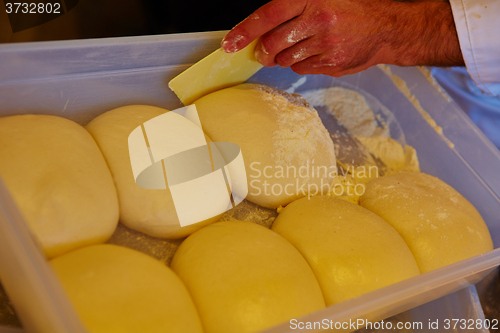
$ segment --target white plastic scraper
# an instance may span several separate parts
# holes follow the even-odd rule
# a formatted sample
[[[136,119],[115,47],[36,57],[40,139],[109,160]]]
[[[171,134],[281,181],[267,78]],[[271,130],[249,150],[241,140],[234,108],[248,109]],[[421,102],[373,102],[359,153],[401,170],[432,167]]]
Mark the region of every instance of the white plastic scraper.
[[[255,58],[254,51],[257,40],[255,40],[243,49],[235,53],[225,53],[221,48],[207,56],[174,78],[168,83],[169,87],[178,97],[184,105],[190,104],[199,98],[211,92],[231,86],[239,84],[245,81],[258,71],[262,66]]]

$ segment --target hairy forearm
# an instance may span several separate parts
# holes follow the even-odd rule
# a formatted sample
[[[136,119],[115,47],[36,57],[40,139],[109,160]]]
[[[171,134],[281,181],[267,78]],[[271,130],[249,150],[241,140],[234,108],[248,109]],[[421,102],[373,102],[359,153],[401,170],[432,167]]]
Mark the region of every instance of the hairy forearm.
[[[416,2],[398,2],[393,5],[388,18],[390,28],[386,34],[385,42],[387,47],[385,54],[388,59],[388,63],[404,66],[422,65],[431,66],[460,66],[465,64],[462,55],[450,5],[449,3],[442,1],[418,1]]]

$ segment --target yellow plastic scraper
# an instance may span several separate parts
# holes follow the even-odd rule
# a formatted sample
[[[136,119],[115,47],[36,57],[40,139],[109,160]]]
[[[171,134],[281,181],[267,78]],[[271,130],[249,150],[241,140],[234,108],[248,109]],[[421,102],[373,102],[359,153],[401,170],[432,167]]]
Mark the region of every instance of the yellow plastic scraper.
[[[239,84],[245,81],[258,71],[262,66],[255,58],[254,51],[257,40],[255,40],[243,49],[235,53],[225,53],[221,48],[207,56],[174,78],[168,83],[169,87],[178,97],[184,105],[190,104],[199,98],[211,92],[231,86]]]

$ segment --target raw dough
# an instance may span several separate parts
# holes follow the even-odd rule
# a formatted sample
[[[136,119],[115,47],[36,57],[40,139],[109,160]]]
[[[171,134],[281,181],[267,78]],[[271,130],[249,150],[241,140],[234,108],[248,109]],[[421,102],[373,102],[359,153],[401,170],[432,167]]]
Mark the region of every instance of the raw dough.
[[[373,136],[371,137],[357,137],[358,140],[376,157],[382,160],[386,165],[388,169],[385,175],[403,171],[412,171],[419,172],[420,170],[416,150],[412,147],[408,145],[405,145],[404,150],[402,145],[397,141],[391,138],[382,136]]]
[[[390,138],[379,136],[373,137],[359,137],[360,142],[376,157],[379,158],[386,164],[385,175],[393,174],[408,171],[420,172],[419,163],[417,156],[416,151],[413,147],[406,145],[404,150],[398,142]],[[374,179],[379,177],[378,168],[372,165],[363,165],[357,166],[347,165],[337,162],[344,168],[339,171],[339,175],[334,178],[330,191],[328,195],[357,204],[359,204],[360,198],[365,192],[365,184]]]
[[[413,252],[422,273],[430,271],[493,249],[492,241],[487,227],[477,210],[467,200],[451,187],[437,178],[423,173],[407,172],[380,178],[370,181],[367,185],[365,194],[360,198],[360,204],[383,218],[399,232]]]
[[[291,95],[262,85],[252,84],[244,84],[217,91],[194,101],[200,116],[203,129],[211,139],[217,142],[233,142],[240,146],[245,164],[249,188],[247,199],[259,205],[269,208],[276,208],[311,193],[312,195],[327,192],[336,171],[336,163],[333,142],[315,110],[309,107],[306,102],[297,95]]]
[[[97,117],[85,127],[94,137],[104,155],[114,178],[120,204],[120,221],[128,227],[155,237],[168,238],[181,238],[186,236],[205,225],[217,221],[221,216],[214,217],[198,223],[181,227],[169,189],[147,189],[139,187],[135,182],[130,161],[128,143],[128,138],[131,132],[146,121],[169,111],[158,107],[140,105],[133,105],[118,108],[107,112]]]
[[[181,245],[174,256],[171,266],[187,286],[199,311],[206,333],[256,332],[315,311],[324,307],[324,301],[318,283],[306,261],[294,247],[280,236],[266,228],[250,222],[234,221],[227,221],[213,224],[202,229],[189,236]]]
[[[345,301],[369,292],[415,276],[420,273],[412,254],[402,238],[389,224],[371,212],[355,204],[339,199],[328,196],[316,196],[295,201],[284,208],[274,222],[272,229],[289,241],[297,248],[306,259],[313,270],[321,286],[327,306]]]
[[[96,143],[85,129],[72,121],[60,117],[45,115],[20,115],[0,118],[0,174],[27,223],[41,245],[48,259],[82,246],[106,241],[112,234],[118,222],[118,204],[116,191],[107,165]]]
[[[150,332],[167,333],[202,332],[202,326],[195,307],[185,286],[169,267],[143,253],[120,246],[107,244],[90,246],[69,253],[52,260],[50,263],[54,270],[76,311],[83,323],[90,332],[124,332]]]

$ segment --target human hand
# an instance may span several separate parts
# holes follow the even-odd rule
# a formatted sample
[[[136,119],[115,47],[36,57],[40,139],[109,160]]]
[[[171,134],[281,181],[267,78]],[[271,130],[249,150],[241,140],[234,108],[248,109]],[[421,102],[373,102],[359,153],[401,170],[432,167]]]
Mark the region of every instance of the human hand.
[[[261,37],[256,47],[256,59],[266,66],[275,66],[290,67],[299,74],[325,74],[333,76],[340,76],[358,72],[380,63],[403,65],[464,65],[449,3],[439,1],[399,2],[388,0],[274,0],[261,7],[227,34],[222,43],[223,51],[234,52],[242,48],[256,38]]]

